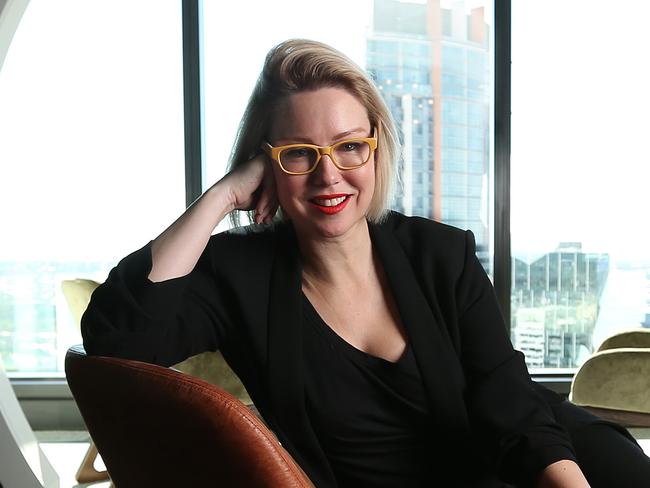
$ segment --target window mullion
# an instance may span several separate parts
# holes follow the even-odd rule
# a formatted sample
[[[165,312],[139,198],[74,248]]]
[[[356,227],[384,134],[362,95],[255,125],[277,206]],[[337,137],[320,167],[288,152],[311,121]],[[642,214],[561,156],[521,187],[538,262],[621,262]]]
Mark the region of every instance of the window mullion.
[[[510,193],[511,93],[511,0],[495,0],[495,104],[494,108],[495,154],[495,214],[494,257],[494,283],[496,294],[506,322],[506,326],[509,333],[511,326],[510,307],[511,293],[511,253],[510,230]]]
[[[200,0],[182,0],[183,38],[183,67],[184,101],[185,153],[185,173],[186,203],[188,207],[202,192],[202,152],[203,142],[202,137],[203,127],[201,91],[200,18]]]

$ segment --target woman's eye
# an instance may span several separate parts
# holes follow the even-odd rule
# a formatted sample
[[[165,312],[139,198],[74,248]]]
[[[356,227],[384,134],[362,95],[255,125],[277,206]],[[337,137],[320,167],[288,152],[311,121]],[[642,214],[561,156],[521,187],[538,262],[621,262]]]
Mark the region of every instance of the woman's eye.
[[[309,152],[310,151],[306,148],[295,148],[286,151],[286,156],[292,158],[297,158],[304,157],[308,156]]]
[[[343,144],[342,145],[342,149],[349,152],[358,150],[360,145],[358,142],[347,142]]]

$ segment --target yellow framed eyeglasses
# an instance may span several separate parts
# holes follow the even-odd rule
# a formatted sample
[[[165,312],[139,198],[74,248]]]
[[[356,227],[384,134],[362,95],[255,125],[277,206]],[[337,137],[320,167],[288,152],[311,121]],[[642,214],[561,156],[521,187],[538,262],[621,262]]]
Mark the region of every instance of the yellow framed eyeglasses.
[[[373,137],[365,138],[355,138],[343,140],[329,146],[320,146],[309,144],[292,144],[274,147],[267,142],[263,143],[262,148],[269,157],[278,163],[282,171],[290,175],[302,175],[311,173],[315,170],[323,155],[327,155],[338,169],[344,171],[356,169],[366,164],[370,159],[377,146],[377,132],[376,127],[373,132]]]

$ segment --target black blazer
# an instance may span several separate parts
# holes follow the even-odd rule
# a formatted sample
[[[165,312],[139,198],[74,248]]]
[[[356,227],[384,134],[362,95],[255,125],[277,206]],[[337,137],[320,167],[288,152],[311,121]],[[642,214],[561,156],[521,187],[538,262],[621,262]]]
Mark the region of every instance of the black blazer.
[[[234,371],[238,374],[264,418],[317,486],[337,486],[334,477],[313,430],[305,408],[302,371],[301,265],[295,235],[289,222],[266,226],[251,227],[213,236],[194,270],[187,276],[155,284],[146,279],[151,268],[151,254],[149,245],[124,258],[95,292],[81,323],[84,345],[89,354],[117,356],[169,366],[206,350],[220,349]],[[565,431],[557,424],[548,402],[563,401],[531,382],[522,354],[513,350],[490,282],[476,256],[473,234],[434,221],[393,213],[380,225],[369,224],[372,242],[386,273],[418,365],[430,405],[432,441],[441,447],[436,460],[445,472],[458,468],[470,474],[474,450],[487,453],[494,470],[506,478],[526,485],[547,465],[560,459],[576,459]],[[463,478],[457,471],[454,479]]]

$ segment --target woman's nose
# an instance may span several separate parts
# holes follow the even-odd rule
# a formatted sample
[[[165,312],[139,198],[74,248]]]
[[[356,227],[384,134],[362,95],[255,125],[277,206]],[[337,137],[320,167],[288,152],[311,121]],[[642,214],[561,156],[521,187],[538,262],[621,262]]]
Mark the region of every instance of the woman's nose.
[[[340,172],[329,155],[323,155],[318,163],[316,168],[312,174],[313,174],[315,182],[324,186],[328,186],[336,184],[340,179]]]

